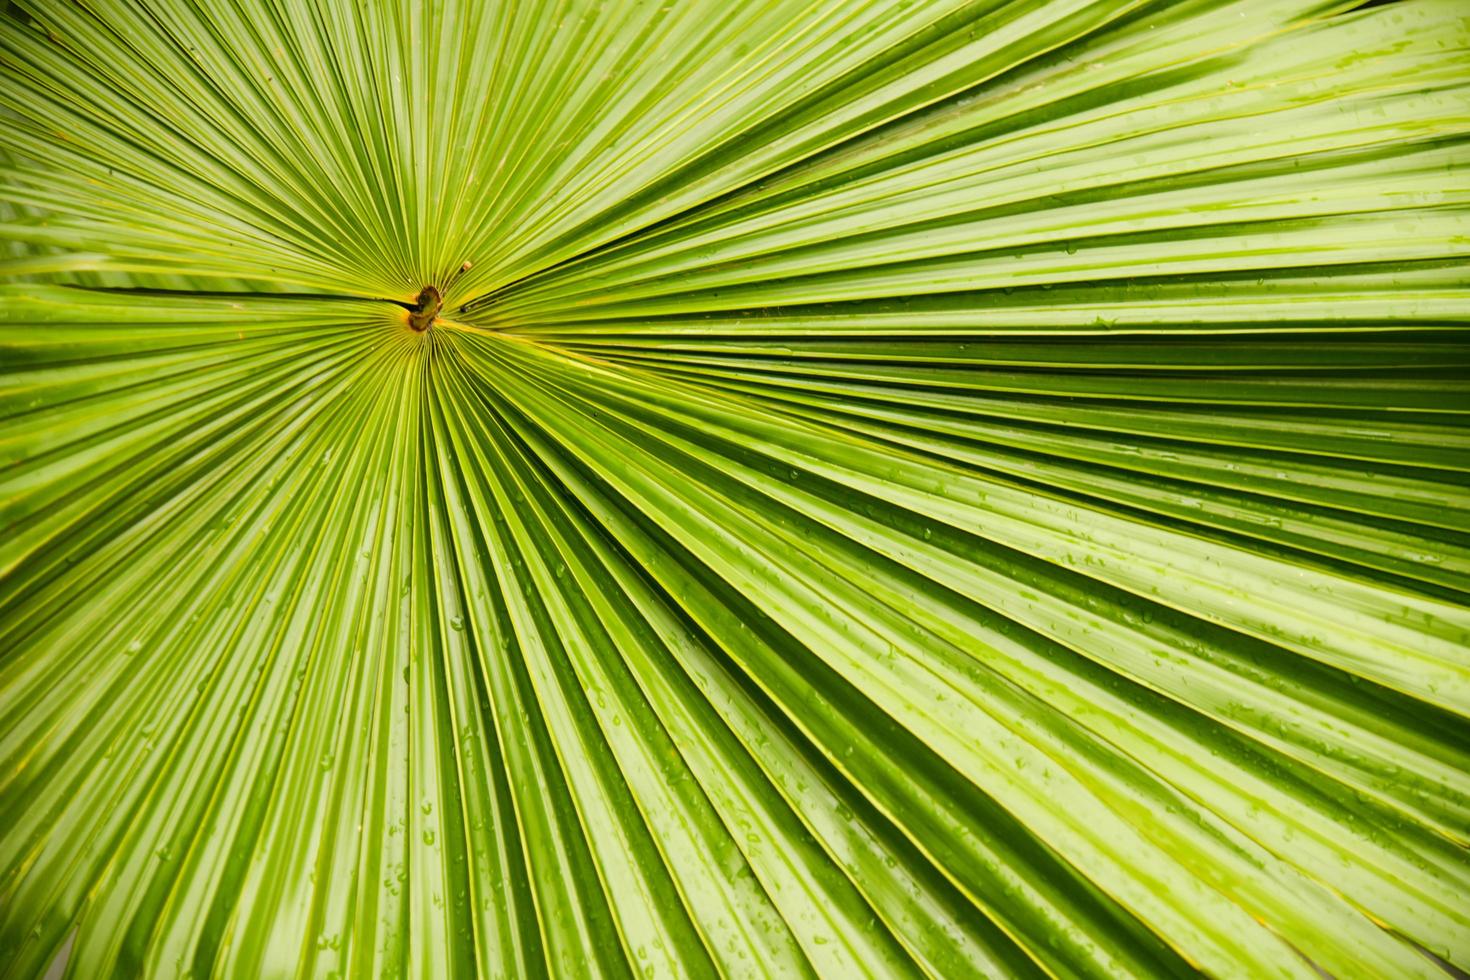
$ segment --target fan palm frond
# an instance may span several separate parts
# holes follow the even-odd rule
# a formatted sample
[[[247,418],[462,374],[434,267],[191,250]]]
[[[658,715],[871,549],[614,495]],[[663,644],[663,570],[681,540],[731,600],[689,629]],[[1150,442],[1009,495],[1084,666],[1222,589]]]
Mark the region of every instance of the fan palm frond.
[[[1433,976],[1470,965],[1470,152],[1470,19],[1458,0],[1355,4],[1278,0],[1003,0],[692,2],[20,2],[0,22],[0,215],[11,243],[0,262],[0,664],[0,975],[378,976],[419,975]]]

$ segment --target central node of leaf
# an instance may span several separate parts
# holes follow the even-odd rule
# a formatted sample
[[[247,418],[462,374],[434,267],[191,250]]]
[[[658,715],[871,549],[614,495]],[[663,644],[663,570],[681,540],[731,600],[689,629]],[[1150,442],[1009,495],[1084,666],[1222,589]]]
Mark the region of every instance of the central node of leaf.
[[[420,332],[428,330],[442,307],[443,301],[438,289],[430,284],[421,290],[416,299],[416,305],[410,308],[409,322],[412,329]]]

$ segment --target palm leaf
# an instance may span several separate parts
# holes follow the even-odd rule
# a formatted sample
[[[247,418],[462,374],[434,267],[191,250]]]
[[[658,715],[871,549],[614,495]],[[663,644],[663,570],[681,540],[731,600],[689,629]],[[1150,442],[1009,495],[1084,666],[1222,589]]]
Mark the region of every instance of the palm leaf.
[[[1356,5],[1303,0],[800,2],[88,2],[21,1],[2,22],[0,359],[0,975],[70,975],[1000,975],[1429,976],[1470,965],[1470,343],[1469,20],[1456,0]]]

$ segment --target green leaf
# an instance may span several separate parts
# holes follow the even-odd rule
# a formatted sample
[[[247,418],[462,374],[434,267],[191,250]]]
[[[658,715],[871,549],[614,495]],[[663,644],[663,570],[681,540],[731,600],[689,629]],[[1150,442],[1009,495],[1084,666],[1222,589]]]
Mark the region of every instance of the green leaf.
[[[1459,2],[967,0],[646,4],[629,0],[85,3],[22,0],[0,22],[0,598],[0,977],[191,976],[1436,976],[1470,962],[1470,579],[1470,21]]]

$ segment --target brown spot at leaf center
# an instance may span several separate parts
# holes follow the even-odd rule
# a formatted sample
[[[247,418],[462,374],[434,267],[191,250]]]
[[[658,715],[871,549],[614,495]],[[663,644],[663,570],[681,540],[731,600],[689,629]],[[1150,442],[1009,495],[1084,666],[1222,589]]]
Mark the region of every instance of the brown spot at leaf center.
[[[418,295],[416,301],[416,305],[409,311],[409,324],[413,330],[421,332],[429,329],[442,307],[442,296],[436,287],[430,285],[424,287]]]

